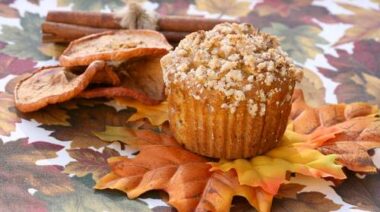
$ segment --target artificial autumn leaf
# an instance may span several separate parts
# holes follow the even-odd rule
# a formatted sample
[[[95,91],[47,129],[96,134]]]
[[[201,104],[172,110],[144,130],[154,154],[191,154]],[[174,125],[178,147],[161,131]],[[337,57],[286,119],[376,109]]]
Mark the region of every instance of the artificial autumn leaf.
[[[124,6],[124,4],[122,0],[106,0],[108,1],[103,0],[99,1],[87,0],[58,0],[57,3],[58,6],[68,6],[72,4],[73,4],[73,10],[85,10],[98,11],[107,7],[111,8],[112,9],[118,9]]]
[[[84,106],[86,105],[75,105],[74,109],[68,110],[67,113],[69,116],[68,122],[70,123],[70,126],[48,125],[41,125],[42,128],[53,131],[50,135],[55,138],[62,141],[71,141],[71,148],[80,147],[87,147],[92,146],[97,148],[110,144],[103,141],[93,134],[93,132],[104,131],[105,126],[109,125],[118,126],[124,126],[128,119],[133,112],[129,110],[123,110],[117,111],[112,107],[100,104],[97,104],[95,108],[94,105]]]
[[[289,184],[285,184],[281,185],[280,189],[277,194],[276,197],[277,198],[289,198],[296,199],[297,197],[297,193],[301,191],[305,186],[300,184],[294,183],[287,183]]]
[[[254,157],[249,160],[241,159],[230,161],[223,159],[217,163],[212,163],[214,170],[228,171],[233,169],[236,170],[240,184],[255,187],[260,187],[266,192],[273,195],[277,194],[281,184],[287,182],[286,176],[287,172],[296,173],[317,178],[328,177],[332,177],[338,179],[344,179],[345,177],[340,165],[335,164],[336,155],[324,155],[315,149],[297,145],[299,141],[296,134],[287,129],[280,144],[263,155]]]
[[[213,172],[204,189],[203,194],[198,205],[195,211],[228,211],[231,206],[232,200],[234,196],[240,196],[244,197],[249,201],[250,205],[255,207],[258,211],[269,211],[271,207],[273,196],[265,192],[261,189],[256,187],[256,188],[239,184],[239,182],[235,173],[231,171],[225,173],[219,171]]]
[[[209,171],[210,167],[205,159],[180,147],[159,145],[147,145],[140,149],[140,153],[133,159],[125,157],[115,157],[108,160],[112,172],[98,181],[95,188],[100,189],[117,189],[127,193],[129,198],[133,199],[150,190],[165,190],[169,195],[169,199],[168,203],[176,208],[180,211],[190,211],[196,207],[207,181],[211,174]]]
[[[45,20],[36,13],[25,12],[23,17],[21,17],[20,22],[21,28],[13,26],[3,25],[1,30],[0,39],[9,43],[2,49],[0,51],[6,54],[18,57],[21,59],[33,58],[39,60],[44,60],[49,58],[45,56],[38,50],[40,43],[40,39],[41,35],[40,28],[41,23]]]
[[[195,0],[195,2],[197,9],[209,12],[210,13],[219,14],[219,17],[223,17],[221,16],[225,15],[238,17],[245,16],[249,13],[250,9],[250,6],[251,2],[245,0],[241,1],[235,0]]]
[[[331,200],[326,198],[324,194],[317,192],[303,192],[296,195],[296,198],[289,198],[275,199],[273,203],[272,211],[275,212],[300,211],[305,212],[328,212],[338,210],[341,206],[336,204]]]
[[[314,106],[320,106],[324,104],[325,104],[325,92],[326,92],[322,81],[319,76],[312,71],[307,69],[303,69],[302,74],[303,72],[303,77],[300,83],[297,83],[296,87],[302,90],[304,94],[304,97],[306,101],[309,105]]]
[[[136,113],[135,113],[130,117],[129,121],[134,121],[139,119],[146,118],[154,125],[160,125],[166,121],[168,120],[168,108],[167,103],[166,101],[162,102],[158,105],[146,105],[134,100],[129,99],[125,98],[115,98],[116,103],[117,105],[130,107],[136,109]]]
[[[359,209],[369,211],[380,211],[380,197],[379,193],[380,189],[380,174],[370,175],[366,175],[362,180],[354,174],[350,172],[348,175],[348,179],[344,181],[341,185],[334,189],[340,197],[346,202],[350,204],[354,205],[353,209]]]
[[[33,61],[29,59],[20,59],[1,53],[0,54],[0,79],[7,76],[11,74],[16,75],[21,75],[25,73],[29,72],[32,70],[36,63]],[[6,45],[6,43],[0,42],[0,48],[4,48]]]
[[[373,163],[367,151],[380,146],[380,122],[379,111],[377,107],[364,103],[359,103],[331,105],[326,105],[316,108],[308,106],[305,102],[301,91],[297,90],[293,97],[293,103],[290,118],[292,121],[292,130],[298,133],[305,134],[310,134],[322,128],[336,128],[341,131],[336,134],[334,138],[328,140],[315,146],[323,153],[337,155],[337,160],[346,167],[351,170],[359,172],[376,172],[376,167]]]
[[[301,3],[304,1],[297,1],[293,0],[289,2],[280,1],[276,0],[266,0],[257,4],[256,4],[254,9],[245,17],[241,18],[242,22],[252,23],[256,28],[262,28],[270,26],[273,22],[277,23],[281,23],[289,27],[293,28],[302,25],[308,25],[316,27],[322,29],[318,22],[328,23],[339,23],[338,18],[329,11],[326,7],[317,5],[309,4],[308,5]],[[268,8],[271,11],[260,12],[260,7]],[[275,11],[280,9],[280,12]],[[286,14],[286,17],[282,16]],[[314,20],[319,20],[317,22]]]
[[[106,126],[105,131],[101,132],[94,132],[95,135],[100,139],[104,141],[111,142],[119,141],[128,145],[136,147],[146,145],[154,145],[158,144],[163,145],[161,144],[167,145],[176,146],[180,145],[174,140],[174,138],[170,136],[163,133],[154,133],[150,130],[139,130],[133,129],[126,127],[110,126]]]
[[[380,31],[379,27],[380,23],[380,14],[379,10],[373,9],[369,9],[356,6],[349,4],[340,3],[339,5],[344,8],[352,12],[354,14],[345,15],[347,14],[337,15],[341,22],[354,25],[346,31],[343,37],[339,39],[335,45],[339,45],[359,40],[370,39],[378,40],[380,36]]]
[[[16,18],[20,15],[19,14],[17,10],[17,9],[10,7],[9,6],[9,5],[2,2],[0,4],[0,16],[10,18]]]
[[[67,46],[62,44],[52,43],[42,43],[38,48],[41,52],[43,54],[49,57],[58,58],[63,52]]]
[[[147,212],[151,211],[147,205],[140,201],[126,199],[118,193],[112,192],[94,192],[92,188],[94,183],[90,176],[78,178],[79,177],[72,177],[70,181],[72,183],[75,190],[72,192],[67,193],[56,196],[48,196],[38,192],[33,195],[47,203],[47,211],[60,211],[64,212],[81,211],[102,211],[121,212],[130,211]]]
[[[344,50],[337,50],[337,56],[329,55],[325,55],[329,63],[330,64],[337,69],[337,71],[324,68],[319,68],[319,70],[322,74],[336,82],[339,83],[335,91],[339,102],[348,102],[363,101],[375,104],[380,105],[380,98],[378,94],[380,91],[380,53],[378,50],[380,47],[380,43],[372,40],[366,40],[360,41],[354,43],[353,53],[351,54]]]
[[[313,0],[301,0],[289,2],[286,2],[278,0],[266,0],[263,2],[261,2],[256,5],[254,9],[257,11],[260,16],[265,16],[274,14],[278,14],[283,17],[287,17],[288,15],[294,11],[299,10],[306,6],[311,5],[312,1]]]
[[[288,28],[287,26],[280,23],[272,23],[271,27],[266,27],[261,30],[271,34],[278,36],[281,44],[282,49],[288,53],[294,60],[300,63],[304,63],[308,58],[312,59],[322,52],[322,49],[315,44],[327,44],[327,41],[323,38],[318,35],[322,30],[316,27],[308,25],[304,25],[298,26],[292,28]]]
[[[60,195],[72,191],[72,188],[67,176],[61,173],[61,167],[48,165],[46,166],[38,166],[35,164],[38,160],[56,157],[56,152],[62,149],[64,147],[59,145],[41,142],[28,143],[28,139],[20,139],[18,140],[4,143],[0,139],[0,186],[2,193],[0,200],[0,208],[5,211],[11,211],[12,209],[16,211],[25,211],[44,208],[45,203],[42,203],[30,195],[27,190],[30,188],[35,188],[45,195],[50,196]]]
[[[162,15],[180,15],[184,16],[187,15],[187,11],[189,7],[191,2],[190,2],[187,0],[172,0],[163,2],[159,0],[158,3],[159,3],[159,7],[155,11]]]
[[[13,132],[14,131],[16,127],[16,123],[22,122],[15,112],[15,106],[13,96],[9,94],[2,92],[0,92],[0,106],[1,104],[0,111],[0,135],[4,135],[9,136],[11,132]]]
[[[33,3],[31,4],[39,5],[39,0],[28,0],[28,2]]]
[[[57,105],[50,105],[46,107],[37,111],[29,113],[22,113],[21,115],[23,118],[31,120],[32,119],[39,123],[43,125],[53,125],[70,126],[70,123],[68,122],[69,116],[67,113],[68,112]]]
[[[98,189],[117,189],[126,192],[129,198],[135,198],[148,191],[153,190],[165,190],[169,195],[169,199],[168,203],[172,205],[180,211],[187,211],[213,209],[220,211],[226,211],[231,207],[231,203],[233,196],[243,196],[248,199],[252,205],[265,211],[270,207],[271,200],[273,196],[267,194],[259,188],[254,188],[239,185],[236,176],[233,172],[226,173],[220,172],[209,173],[210,165],[207,164],[207,159],[191,152],[183,148],[171,137],[145,130],[136,131],[136,133],[141,140],[139,143],[140,152],[135,158],[119,157],[110,158],[108,161],[113,171],[98,181],[96,187]]]
[[[64,172],[68,174],[73,174],[78,177],[82,177],[92,173],[92,178],[96,181],[98,180],[110,171],[107,161],[107,159],[111,157],[120,156],[120,154],[115,150],[105,147],[101,153],[92,149],[86,148],[87,149],[82,148],[78,149],[72,149],[66,150],[72,158],[76,160],[76,161],[68,163],[65,167]]]

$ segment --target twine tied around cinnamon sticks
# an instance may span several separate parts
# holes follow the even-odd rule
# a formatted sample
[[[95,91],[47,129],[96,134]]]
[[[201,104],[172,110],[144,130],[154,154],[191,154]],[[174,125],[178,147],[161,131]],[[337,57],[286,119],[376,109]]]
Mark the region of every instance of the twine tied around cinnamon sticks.
[[[231,21],[220,19],[209,19],[193,16],[160,16],[150,11],[145,10],[139,4],[131,3],[121,10],[114,13],[89,12],[75,11],[49,11],[45,22],[41,25],[42,31],[42,42],[47,43],[51,42],[58,43],[68,43],[74,40],[87,35],[106,31],[126,29],[154,29],[162,32],[169,42],[176,43],[185,37],[189,33],[200,30],[210,30],[216,25],[223,22],[231,22]]]

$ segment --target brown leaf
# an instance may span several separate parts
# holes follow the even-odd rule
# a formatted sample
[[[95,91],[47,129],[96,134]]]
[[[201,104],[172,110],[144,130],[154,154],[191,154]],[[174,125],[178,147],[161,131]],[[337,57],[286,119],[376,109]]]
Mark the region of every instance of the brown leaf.
[[[337,160],[343,164],[346,167],[351,170],[355,170],[357,172],[376,173],[377,169],[368,153],[368,149],[361,145],[350,141],[336,141],[338,142],[333,142],[326,144],[318,149],[324,154],[337,154]],[[374,142],[368,141],[374,144],[374,147],[379,146],[378,142]]]
[[[66,110],[64,110],[58,106],[56,105],[50,105],[38,111],[33,112],[29,113],[21,114],[22,117],[29,120],[33,119],[39,123],[46,125],[53,125],[70,126],[70,124],[68,121],[69,117]]]
[[[6,93],[0,92],[0,106],[1,104],[0,111],[0,135],[4,135],[9,136],[11,132],[15,130],[16,128],[16,123],[18,123],[21,121],[20,119],[15,112],[15,106],[14,102],[13,97],[12,95]]]
[[[73,174],[79,177],[83,177],[89,174],[92,174],[92,178],[96,181],[105,175],[110,171],[107,161],[108,158],[113,157],[121,155],[116,151],[107,147],[105,147],[102,152],[102,153],[95,151],[91,149],[72,149],[66,150],[72,158],[76,160],[75,162],[71,162],[65,166],[64,172],[68,174]]]
[[[2,193],[0,197],[0,208],[5,211],[10,211],[13,209],[17,211],[31,211],[43,208],[45,204],[29,194],[27,190],[30,188],[34,188],[45,195],[54,196],[70,192],[73,190],[72,186],[67,175],[61,173],[61,167],[48,165],[42,166],[35,165],[37,160],[53,158],[57,156],[56,152],[62,149],[64,146],[38,141],[39,142],[28,143],[28,139],[19,139],[19,140],[3,143],[0,139],[0,186]]]
[[[318,192],[305,192],[297,194],[297,199],[287,198],[279,199],[275,199],[273,203],[272,210],[274,212],[282,212],[282,211],[286,212],[291,211],[314,212],[327,212],[331,211],[338,210],[341,206],[334,203],[333,201],[326,198],[325,195]]]
[[[354,173],[350,173],[347,180],[343,181],[341,185],[335,188],[335,191],[342,197],[343,201],[353,205],[358,209],[370,211],[380,211],[380,174],[371,175],[367,175],[364,179],[357,178]]]
[[[379,111],[377,107],[364,103],[339,104],[335,105],[327,105],[316,108],[310,107],[305,103],[302,91],[296,90],[293,97],[293,103],[290,117],[295,132],[306,134],[310,134],[318,129],[325,128],[337,128],[341,132],[337,134],[333,138],[323,143],[319,148],[323,153],[330,154],[337,154],[339,162],[351,170],[361,172],[375,172],[376,168],[367,152],[370,149],[380,147],[380,122]]]
[[[289,184],[285,184],[281,185],[280,189],[276,196],[276,198],[286,198],[297,199],[297,193],[302,190],[305,186],[300,184],[294,183],[287,183]]]
[[[123,110],[117,111],[113,108],[102,104],[91,105],[80,105],[76,104],[74,108],[66,111],[70,118],[68,120],[71,126],[47,125],[40,126],[45,129],[53,131],[50,135],[55,138],[62,141],[71,141],[71,148],[80,147],[87,147],[92,146],[97,148],[110,144],[103,141],[93,134],[93,132],[100,132],[105,130],[105,127],[109,125],[114,126],[124,126],[128,119],[131,115],[133,111]]]

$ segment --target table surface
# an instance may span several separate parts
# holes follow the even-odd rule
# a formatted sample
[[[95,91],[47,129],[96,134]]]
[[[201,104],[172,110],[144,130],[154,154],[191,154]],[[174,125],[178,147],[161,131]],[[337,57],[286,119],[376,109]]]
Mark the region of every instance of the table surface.
[[[130,110],[117,110],[108,102],[96,102],[97,106],[92,108],[92,103],[83,103],[76,107],[51,106],[41,111],[30,114],[21,114],[14,109],[12,99],[12,85],[17,77],[29,72],[35,67],[56,64],[56,60],[51,57],[57,50],[53,46],[40,43],[40,25],[49,10],[89,10],[109,12],[124,5],[122,0],[97,1],[92,0],[1,0],[0,5],[0,195],[0,211],[171,211],[156,193],[150,193],[137,200],[128,200],[123,193],[95,192],[92,188],[94,182],[91,175],[86,175],[87,171],[106,165],[106,158],[110,155],[131,155],[135,150],[117,143],[108,143],[102,141],[92,133],[104,130],[105,126],[124,123],[123,114],[130,114]],[[308,102],[316,106],[326,103],[365,101],[380,106],[380,0],[352,1],[313,1],[309,0],[295,1],[266,0],[262,1],[227,0],[152,0],[142,1],[145,8],[167,15],[195,15],[216,18],[236,19],[253,24],[262,30],[277,35],[280,39],[283,49],[301,66],[305,68],[303,82],[299,85],[304,91]],[[380,174],[365,177],[353,175],[337,189],[331,187],[332,183],[298,176],[291,181],[305,185],[298,200],[275,200],[274,209],[281,211],[292,205],[299,211],[363,210],[380,211]],[[380,158],[375,149],[373,158],[376,165],[380,168]],[[234,210],[246,211],[251,210],[247,207],[237,205]],[[311,201],[320,201],[311,207]],[[75,170],[68,164],[75,164]]]

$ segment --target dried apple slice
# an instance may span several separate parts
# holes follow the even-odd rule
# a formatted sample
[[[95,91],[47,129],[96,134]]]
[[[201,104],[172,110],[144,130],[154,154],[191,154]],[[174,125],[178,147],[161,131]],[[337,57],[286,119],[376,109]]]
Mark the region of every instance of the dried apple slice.
[[[116,86],[120,85],[120,79],[116,72],[112,69],[114,69],[113,66],[109,66],[107,65],[104,69],[103,71],[98,71],[91,81],[92,84],[110,84],[108,85]]]
[[[95,60],[118,61],[123,61],[131,58],[144,56],[163,55],[167,53],[172,48],[163,35],[157,31],[147,30],[120,30],[116,31],[110,31],[86,36],[72,42],[59,58],[60,64],[67,67],[72,66],[88,65]]]
[[[80,94],[80,97],[87,98],[108,97],[106,98],[121,97],[130,97],[139,101],[145,104],[153,105],[154,104],[158,104],[165,99],[164,90],[164,85],[162,72],[160,64],[160,57],[144,57],[142,58],[136,59],[125,62],[118,67],[116,71],[120,75],[121,79],[121,87],[115,87],[97,88],[86,90]]]
[[[23,112],[32,112],[44,107],[49,104],[53,104],[66,101],[76,96],[88,86],[98,71],[102,71],[107,64],[103,61],[93,61],[86,69],[83,73],[79,75],[75,74],[78,70],[69,69],[64,67],[56,66],[44,67],[39,69],[30,76],[20,81],[15,88],[15,101],[17,109]]]

